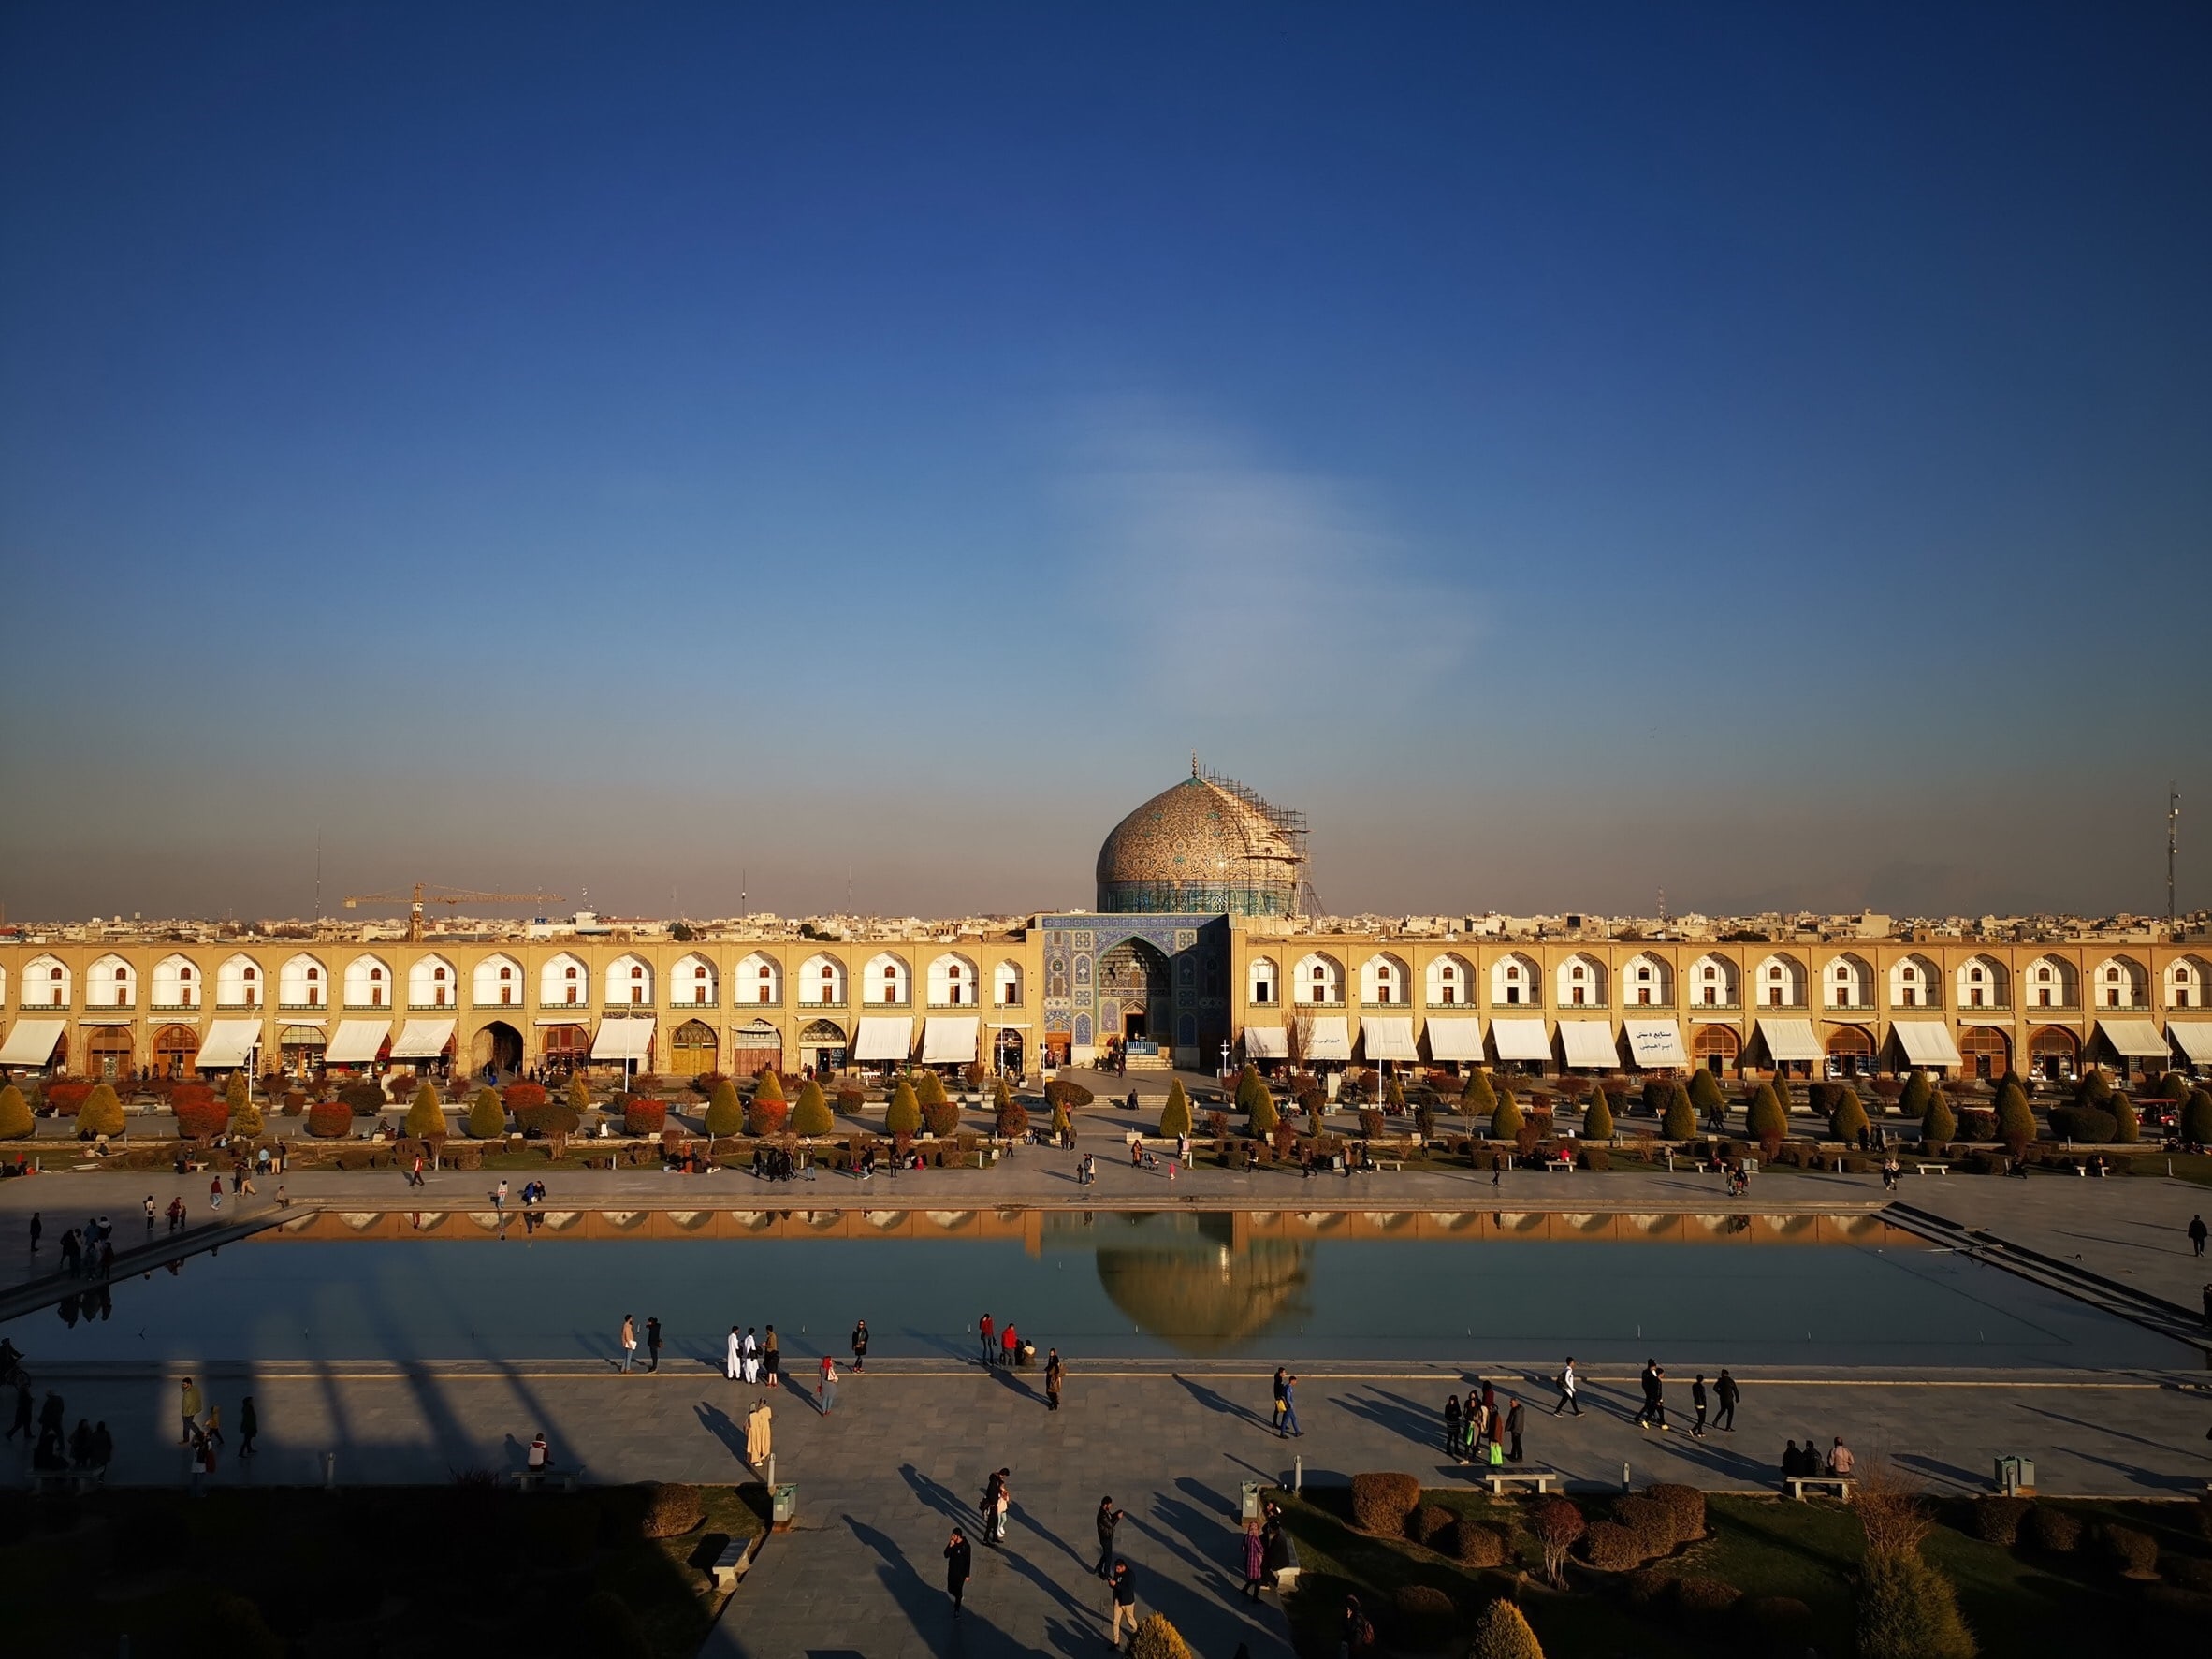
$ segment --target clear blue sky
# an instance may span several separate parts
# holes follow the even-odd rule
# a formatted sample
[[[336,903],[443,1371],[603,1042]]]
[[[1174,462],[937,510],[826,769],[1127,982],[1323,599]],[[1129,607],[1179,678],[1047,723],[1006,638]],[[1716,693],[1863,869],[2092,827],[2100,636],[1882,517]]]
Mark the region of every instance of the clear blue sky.
[[[2177,777],[2212,847],[2205,619],[2212,584],[2212,10],[2176,5],[1921,7],[9,6],[0,17],[0,560],[7,579],[0,896],[13,915],[307,910],[318,830],[329,895],[413,880],[582,890],[608,908],[712,912],[841,903],[895,912],[1086,903],[1096,842],[1126,808],[1204,759],[1313,812],[1320,896],[1333,910],[1694,906],[2149,907],[2161,901],[2163,791]],[[2183,904],[2212,902],[2212,854],[2187,865]]]

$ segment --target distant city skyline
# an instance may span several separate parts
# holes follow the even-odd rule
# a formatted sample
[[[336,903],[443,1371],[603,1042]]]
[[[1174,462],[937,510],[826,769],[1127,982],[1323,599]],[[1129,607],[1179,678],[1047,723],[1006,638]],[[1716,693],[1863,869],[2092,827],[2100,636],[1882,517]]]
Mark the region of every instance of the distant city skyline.
[[[0,549],[9,625],[0,699],[0,898],[9,918],[311,913],[319,835],[325,901],[415,881],[550,892],[630,914],[840,909],[942,915],[1087,905],[1099,838],[1201,755],[1312,819],[1313,881],[1330,911],[1403,913],[1684,910],[2162,911],[2168,780],[2184,794],[2178,909],[2212,904],[2212,865],[2190,851],[2212,778],[2191,626],[2212,598],[2212,107],[2200,95],[2212,22],[2203,7],[1862,8],[1847,16],[1608,5],[1561,11],[912,8],[100,7],[23,4],[0,22]]]

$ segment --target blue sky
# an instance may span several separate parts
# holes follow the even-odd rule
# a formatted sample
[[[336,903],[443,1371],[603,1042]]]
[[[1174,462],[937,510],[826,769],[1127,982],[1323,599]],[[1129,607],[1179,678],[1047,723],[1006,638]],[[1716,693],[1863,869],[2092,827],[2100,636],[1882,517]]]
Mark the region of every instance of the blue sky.
[[[0,548],[10,621],[0,756],[20,787],[0,828],[0,895],[13,915],[306,910],[319,832],[327,895],[415,880],[550,888],[643,911],[831,906],[921,911],[1085,903],[1096,842],[1125,809],[1204,758],[1313,814],[1320,896],[1339,910],[1702,907],[2143,908],[2161,902],[2166,779],[2212,810],[2202,678],[2212,454],[2212,13],[2176,6],[1337,7],[9,7],[0,23]]]

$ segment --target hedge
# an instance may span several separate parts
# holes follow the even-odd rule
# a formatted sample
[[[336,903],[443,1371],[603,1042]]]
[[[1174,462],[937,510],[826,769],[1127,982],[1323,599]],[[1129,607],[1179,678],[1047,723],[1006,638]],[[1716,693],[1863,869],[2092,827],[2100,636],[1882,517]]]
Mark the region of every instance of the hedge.
[[[789,1122],[791,1108],[779,1088],[771,1092],[767,1083],[771,1074],[764,1073],[763,1087],[756,1091],[749,1106],[746,1122],[747,1133],[755,1137],[771,1137],[784,1133]]]
[[[310,1105],[305,1117],[306,1131],[310,1136],[327,1139],[342,1138],[351,1135],[354,1114],[350,1107],[342,1100],[319,1100]]]
[[[1047,1103],[1056,1107],[1081,1107],[1092,1104],[1095,1098],[1091,1090],[1078,1083],[1055,1078],[1045,1083],[1044,1093]]]
[[[666,1126],[668,1105],[663,1100],[626,1093],[622,1102],[624,1132],[632,1136],[651,1136],[660,1134]]]
[[[191,1098],[179,1091],[172,1097],[171,1107],[181,1138],[196,1140],[209,1139],[225,1132],[230,1122],[230,1109],[226,1100],[202,1093],[205,1098]]]
[[[1420,1505],[1421,1486],[1417,1477],[1404,1472],[1366,1472],[1354,1475],[1351,1484],[1352,1513],[1356,1523],[1363,1530],[1382,1536],[1404,1537],[1407,1521]]]
[[[932,1134],[941,1139],[957,1133],[960,1118],[960,1109],[956,1103],[945,1097],[940,1084],[934,1099],[923,1099],[921,1108],[924,1125]]]

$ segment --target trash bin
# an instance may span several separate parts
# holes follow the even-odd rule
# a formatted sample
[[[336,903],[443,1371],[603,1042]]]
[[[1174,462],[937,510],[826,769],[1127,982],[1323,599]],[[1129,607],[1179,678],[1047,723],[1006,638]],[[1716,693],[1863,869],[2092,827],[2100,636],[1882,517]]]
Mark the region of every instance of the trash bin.
[[[1241,1484],[1241,1500],[1240,1520],[1246,1521],[1261,1519],[1260,1494],[1261,1485],[1254,1481],[1245,1481]]]
[[[794,1522],[797,1488],[796,1483],[779,1483],[772,1490],[771,1524],[775,1530],[786,1530]]]
[[[2005,1495],[2031,1494],[2035,1489],[2035,1465],[2031,1459],[2016,1456],[1999,1457],[1995,1463],[1996,1483],[1999,1492]]]

